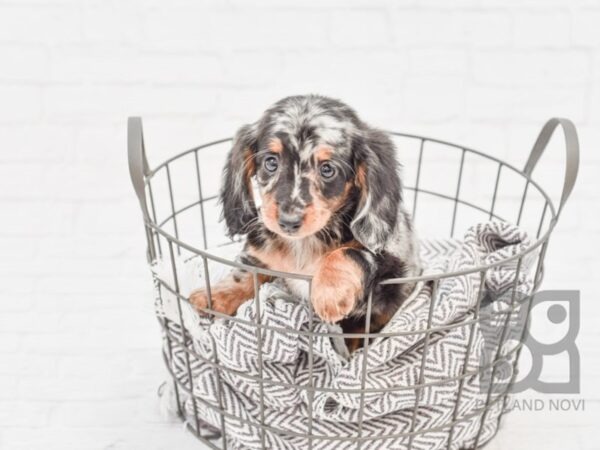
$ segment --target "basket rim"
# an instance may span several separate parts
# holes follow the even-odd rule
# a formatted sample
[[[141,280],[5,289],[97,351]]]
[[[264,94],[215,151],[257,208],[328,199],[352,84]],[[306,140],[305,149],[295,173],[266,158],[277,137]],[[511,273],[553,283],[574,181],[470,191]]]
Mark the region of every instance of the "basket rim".
[[[379,285],[403,284],[424,281],[431,281],[485,272],[521,258],[531,253],[541,246],[545,246],[557,222],[558,218],[554,203],[545,190],[533,179],[531,175],[509,163],[496,157],[475,149],[440,139],[409,133],[386,131],[389,135],[418,140],[422,142],[431,142],[447,146],[491,160],[521,176],[526,182],[526,186],[530,184],[542,195],[546,203],[545,209],[549,207],[551,216],[546,231],[534,240],[524,249],[511,256],[492,263],[482,264],[469,269],[408,277],[391,278],[380,281]],[[278,271],[254,266],[230,260],[205,250],[200,249],[183,241],[162,229],[165,222],[158,224],[149,218],[144,220],[145,225],[170,242],[196,255],[227,266],[240,268],[254,274],[259,274],[281,278],[303,280],[312,283],[313,275],[308,275],[292,272]],[[144,186],[148,187],[153,177],[162,169],[167,168],[170,163],[189,154],[227,142],[232,141],[233,137],[228,137],[211,141],[191,148],[175,155],[162,162],[144,176]]]

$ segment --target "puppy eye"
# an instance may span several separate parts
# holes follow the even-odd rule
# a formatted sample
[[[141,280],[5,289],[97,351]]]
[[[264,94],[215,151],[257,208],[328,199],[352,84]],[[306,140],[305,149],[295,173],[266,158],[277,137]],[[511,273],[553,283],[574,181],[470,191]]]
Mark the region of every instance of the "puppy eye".
[[[322,177],[327,179],[331,178],[335,175],[336,171],[334,166],[329,163],[325,162],[327,163],[323,163],[320,167],[320,172]]]
[[[265,169],[270,172],[274,172],[277,170],[278,166],[278,161],[276,157],[271,156],[265,159],[264,164]]]

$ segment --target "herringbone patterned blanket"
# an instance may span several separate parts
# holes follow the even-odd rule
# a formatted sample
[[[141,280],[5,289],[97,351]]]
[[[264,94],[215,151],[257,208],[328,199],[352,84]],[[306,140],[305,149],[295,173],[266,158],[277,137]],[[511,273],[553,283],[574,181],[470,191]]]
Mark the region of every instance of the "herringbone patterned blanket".
[[[402,335],[372,340],[366,353],[363,348],[348,357],[340,340],[319,335],[309,338],[310,316],[306,302],[294,298],[277,282],[262,285],[260,292],[260,319],[254,300],[246,301],[236,315],[246,323],[202,318],[186,303],[181,304],[186,344],[193,352],[184,352],[176,342],[183,340],[176,298],[165,289],[160,289],[156,306],[158,317],[174,337],[164,351],[173,355],[170,371],[187,387],[191,373],[194,397],[186,395],[183,406],[188,421],[194,425],[196,415],[204,426],[226,431],[228,446],[241,449],[261,448],[296,449],[308,447],[307,435],[318,436],[311,441],[314,449],[356,448],[356,438],[362,439],[362,449],[407,449],[412,438],[403,434],[413,432],[412,449],[445,449],[452,434],[451,450],[472,446],[481,425],[480,445],[494,436],[503,405],[493,393],[490,398],[491,406],[483,422],[481,413],[488,396],[487,384],[473,372],[490,359],[483,350],[490,347],[490,335],[497,340],[506,316],[496,314],[510,307],[514,285],[520,298],[531,293],[530,258],[523,260],[516,283],[516,262],[503,264],[488,270],[483,278],[485,295],[491,332],[472,322],[482,277],[479,272],[440,280],[432,299],[432,283],[420,284],[383,331]],[[427,274],[454,272],[501,261],[524,250],[531,243],[526,234],[515,226],[502,222],[493,221],[479,224],[469,229],[462,240],[423,240],[421,251]],[[179,284],[183,296],[203,284],[204,269],[200,257],[187,260],[176,259]],[[172,283],[172,269],[166,261],[157,261],[153,267],[155,275],[168,283]],[[211,282],[216,281],[226,270],[210,263]],[[332,330],[315,317],[313,327],[319,334]],[[431,326],[439,329],[426,337],[429,308],[433,300]],[[512,364],[514,355],[509,344],[501,350]],[[254,324],[258,321],[270,327],[258,334]],[[426,360],[421,374],[421,361],[426,346]],[[223,424],[218,410],[222,407],[226,411]],[[265,423],[264,435],[254,424]],[[312,385],[316,388],[313,395],[304,387]],[[216,361],[226,370],[216,371]]]

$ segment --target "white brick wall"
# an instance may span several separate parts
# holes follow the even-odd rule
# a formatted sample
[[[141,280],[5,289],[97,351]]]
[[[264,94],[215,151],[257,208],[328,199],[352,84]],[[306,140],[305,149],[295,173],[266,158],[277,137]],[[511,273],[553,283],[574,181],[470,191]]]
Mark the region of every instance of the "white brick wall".
[[[543,120],[555,115],[573,118],[580,131],[582,162],[579,182],[549,249],[545,287],[582,289],[583,317],[580,339],[586,412],[557,417],[532,412],[511,417],[492,448],[596,448],[592,425],[598,418],[600,362],[597,325],[600,315],[595,278],[600,268],[597,255],[600,233],[597,215],[600,193],[600,0],[422,0],[265,0],[143,1],[0,0],[0,399],[0,449],[123,449],[198,448],[194,440],[158,415],[155,393],[162,376],[158,328],[153,317],[150,277],[145,265],[141,219],[128,178],[125,150],[126,116],[144,115],[151,165],[194,144],[232,134],[238,126],[254,118],[273,101],[285,95],[316,92],[339,97],[355,107],[365,119],[382,127],[430,135],[476,147],[521,166]],[[559,139],[539,170],[543,181],[559,183],[563,163]]]

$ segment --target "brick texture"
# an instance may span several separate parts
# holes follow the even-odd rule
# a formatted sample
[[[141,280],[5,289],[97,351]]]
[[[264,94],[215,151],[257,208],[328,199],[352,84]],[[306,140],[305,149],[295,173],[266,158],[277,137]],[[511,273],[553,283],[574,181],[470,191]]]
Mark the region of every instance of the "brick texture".
[[[0,347],[0,449],[199,449],[197,441],[159,414],[155,391],[163,377],[159,330],[153,318],[151,280],[146,266],[141,218],[128,178],[125,148],[127,115],[144,115],[150,165],[196,144],[233,134],[237,127],[256,118],[273,101],[290,94],[314,92],[339,97],[355,108],[366,120],[383,128],[424,134],[462,143],[521,166],[542,123],[551,116],[569,116],[579,128],[582,154],[579,184],[557,227],[548,254],[544,287],[581,289],[585,312],[580,337],[583,371],[581,397],[587,400],[585,412],[558,417],[527,411],[509,419],[491,448],[595,449],[594,429],[600,402],[600,355],[597,345],[600,304],[596,299],[600,229],[597,213],[600,200],[600,1],[596,0],[401,0],[267,0],[137,1],[14,0],[0,2]],[[559,185],[564,165],[560,137],[541,163],[539,174],[544,183]],[[454,181],[454,161],[439,158],[435,182]],[[476,190],[486,177],[474,170],[466,180]]]

